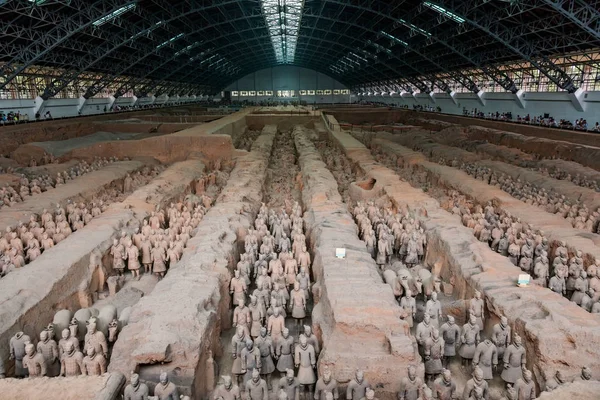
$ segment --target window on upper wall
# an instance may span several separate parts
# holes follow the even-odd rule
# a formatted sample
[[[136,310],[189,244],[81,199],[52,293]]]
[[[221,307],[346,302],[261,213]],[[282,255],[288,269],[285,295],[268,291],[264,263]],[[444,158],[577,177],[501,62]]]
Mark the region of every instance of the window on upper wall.
[[[341,94],[341,90],[334,90],[333,93],[334,95],[338,95]]]
[[[256,96],[256,91],[249,91],[249,96],[254,97]]]
[[[308,90],[307,93],[309,95],[313,95],[314,97],[315,93],[315,90]]]
[[[242,96],[246,96],[246,97],[248,96],[248,92],[246,91],[241,91],[240,95]]]
[[[231,94],[232,97],[237,97],[239,96],[239,92],[237,91],[232,91]]]
[[[350,94],[350,90],[346,89],[344,90],[340,90],[340,94]]]
[[[332,90],[324,90],[324,95],[330,95],[332,94]]]
[[[257,96],[264,96],[265,94],[265,92],[263,91],[258,91],[257,94]]]
[[[307,91],[305,90],[300,90],[299,93],[302,97],[303,96],[307,95]]]
[[[273,91],[267,91],[265,92],[266,96],[273,96]]]
[[[317,90],[316,93],[318,95],[323,95],[324,94],[323,90]]]

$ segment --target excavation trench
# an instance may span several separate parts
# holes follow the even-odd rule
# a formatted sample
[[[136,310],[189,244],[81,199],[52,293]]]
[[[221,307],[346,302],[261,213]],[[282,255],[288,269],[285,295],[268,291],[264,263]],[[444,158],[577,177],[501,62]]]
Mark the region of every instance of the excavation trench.
[[[196,229],[195,236],[189,240],[187,248],[182,258],[156,286],[150,295],[143,297],[132,309],[128,325],[122,330],[113,350],[113,356],[108,371],[128,374],[132,371],[138,371],[142,380],[153,388],[159,380],[160,372],[167,372],[169,379],[177,385],[180,392],[198,398],[204,398],[214,388],[217,370],[215,361],[223,357],[226,350],[220,345],[220,334],[231,327],[229,283],[240,253],[247,230],[252,224],[262,199],[268,161],[276,131],[275,126],[267,126],[252,145],[252,151],[239,158],[215,204],[206,214]]]
[[[56,311],[64,309],[74,312],[83,308],[95,306],[98,299],[97,307],[113,302],[119,312],[133,304],[142,296],[151,291],[154,283],[152,277],[146,277],[140,282],[127,282],[122,291],[110,297],[98,285],[112,270],[112,257],[108,254],[114,239],[118,238],[123,231],[130,236],[152,212],[182,198],[191,189],[191,183],[204,172],[204,165],[197,161],[188,161],[172,165],[149,183],[134,192],[121,202],[112,203],[109,208],[83,228],[75,232],[62,242],[45,252],[31,264],[15,271],[0,280],[0,288],[2,308],[0,318],[2,330],[0,334],[0,349],[3,359],[8,359],[8,345],[10,337],[21,330],[35,340],[53,318]],[[55,336],[60,339],[62,327],[55,325]],[[80,321],[80,334],[85,334],[85,321]],[[116,374],[116,382],[124,383],[124,376]],[[9,377],[13,366],[8,364]]]
[[[482,291],[485,297],[488,316],[485,326],[484,335],[497,322],[500,315],[507,316],[513,329],[522,336],[527,349],[527,367],[532,370],[539,388],[543,388],[546,380],[559,369],[567,376],[577,376],[583,365],[596,365],[597,357],[588,335],[600,335],[600,324],[584,310],[547,289],[533,285],[526,288],[516,288],[515,281],[521,270],[504,257],[490,250],[486,243],[478,242],[470,229],[463,226],[459,219],[442,209],[437,201],[428,195],[445,196],[445,182],[437,175],[422,167],[418,157],[409,158],[410,151],[397,152],[399,146],[388,142],[376,148],[393,157],[389,166],[397,173],[376,163],[367,148],[358,153],[355,147],[360,147],[346,132],[330,132],[332,142],[344,149],[349,142],[352,152],[345,151],[349,157],[363,168],[369,177],[376,179],[380,189],[385,193],[396,207],[407,208],[417,215],[426,228],[428,244],[425,262],[432,267],[432,274],[440,276],[445,285],[453,282],[453,292],[457,299],[470,299],[475,289]],[[459,318],[465,319],[464,303],[450,313]],[[401,180],[399,176],[412,183],[416,188]],[[557,352],[557,348],[569,350]]]
[[[400,381],[406,374],[407,365],[414,364],[423,373],[414,340],[406,334],[405,327],[399,319],[401,310],[396,301],[390,286],[384,283],[371,256],[357,234],[357,228],[339,191],[335,175],[342,177],[342,171],[348,171],[349,165],[337,158],[340,168],[333,168],[333,172],[326,166],[311,139],[316,134],[301,127],[295,127],[294,138],[301,168],[303,185],[302,196],[305,207],[304,221],[309,245],[314,257],[313,265],[315,305],[312,315],[314,328],[323,345],[318,363],[319,369],[328,366],[344,390],[357,369],[364,370],[366,379],[376,388],[378,398],[392,399],[400,389]],[[323,149],[326,158],[335,159],[335,150]],[[345,258],[336,258],[336,249],[345,249]],[[343,187],[350,180],[347,175],[341,182]],[[319,147],[324,148],[326,143],[318,143]]]

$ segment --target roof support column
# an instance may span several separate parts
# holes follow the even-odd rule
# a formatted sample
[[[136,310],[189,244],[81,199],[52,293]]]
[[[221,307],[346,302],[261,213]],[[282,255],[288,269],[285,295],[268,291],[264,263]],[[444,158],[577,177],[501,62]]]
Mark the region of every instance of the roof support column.
[[[479,90],[476,95],[477,95],[477,99],[479,103],[483,106],[487,105],[486,104],[485,99],[484,100],[483,95],[486,93],[482,90]]]
[[[578,88],[574,93],[570,93],[568,94],[571,101],[571,102],[576,110],[580,112],[584,112],[586,107],[586,105],[583,99],[584,99],[585,92],[582,88]]]
[[[524,90],[520,89],[515,94],[515,101],[520,108],[525,109],[526,105],[526,102],[524,96]]]

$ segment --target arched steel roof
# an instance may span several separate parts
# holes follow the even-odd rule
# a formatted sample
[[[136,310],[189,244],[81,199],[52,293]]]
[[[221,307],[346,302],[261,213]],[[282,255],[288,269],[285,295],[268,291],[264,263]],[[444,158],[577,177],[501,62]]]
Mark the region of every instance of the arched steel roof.
[[[246,74],[283,63],[309,68],[329,75],[351,87],[377,82],[400,86],[413,86],[422,91],[431,91],[433,86],[449,91],[447,82],[435,76],[440,73],[476,93],[480,88],[461,71],[468,68],[478,68],[508,91],[516,92],[516,85],[496,64],[502,62],[525,60],[538,69],[560,88],[574,93],[578,86],[565,72],[551,61],[550,56],[578,51],[583,52],[600,47],[600,1],[594,0],[272,0],[0,0],[0,90],[31,65],[57,67],[65,72],[48,82],[43,97],[49,99],[82,74],[94,72],[98,78],[87,90],[86,97],[92,97],[120,76],[128,77],[118,90],[122,92],[133,88],[142,95],[158,90],[183,90],[194,87],[208,93],[216,92]],[[285,48],[295,47],[292,56],[286,58],[279,54],[282,43]]]

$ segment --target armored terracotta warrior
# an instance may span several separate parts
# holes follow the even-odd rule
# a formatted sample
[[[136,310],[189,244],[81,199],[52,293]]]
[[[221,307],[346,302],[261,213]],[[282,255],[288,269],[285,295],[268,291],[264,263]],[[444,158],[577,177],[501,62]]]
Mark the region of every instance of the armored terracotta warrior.
[[[311,327],[305,324],[304,329],[304,335],[307,339],[307,342],[312,345],[315,351],[315,354],[317,358],[318,358],[320,351],[320,346],[318,340],[316,336],[312,331]]]
[[[76,350],[72,342],[67,342],[65,349],[61,358],[61,369],[60,374],[61,376],[70,377],[82,375],[84,370],[83,359],[83,355],[80,351]]]
[[[244,384],[249,381],[253,377],[251,372],[255,369],[259,371],[262,367],[261,360],[261,354],[259,349],[255,347],[253,341],[247,337],[245,347],[241,352],[241,357],[242,371],[245,375],[244,376]]]
[[[70,342],[73,346],[75,351],[79,351],[79,341],[76,336],[72,336],[70,331],[68,328],[64,328],[61,334],[61,338],[58,344],[59,356],[59,360],[61,359],[65,351],[66,353],[67,346]]]
[[[500,323],[494,325],[491,340],[496,346],[498,353],[498,359],[502,362],[506,348],[510,345],[511,335],[511,329],[505,316],[502,316]]]
[[[233,360],[232,369],[232,374],[235,375],[239,386],[242,381],[243,375],[242,369],[241,352],[245,348],[245,344],[247,337],[242,326],[236,328],[236,334],[232,337],[231,344],[231,352]]]
[[[246,398],[248,400],[268,400],[268,388],[266,382],[260,378],[260,374],[258,369],[254,369],[251,373],[253,377],[245,384]]]
[[[293,337],[289,336],[289,331],[287,328],[283,328],[281,337],[275,346],[276,352],[277,364],[276,368],[279,372],[284,373],[289,369],[294,369],[294,348],[295,346]]]
[[[87,355],[84,357],[83,362],[84,369],[83,373],[84,375],[97,376],[103,375],[106,371],[107,362],[106,359],[102,353],[97,353],[93,346],[89,346],[87,349]]]
[[[163,278],[166,272],[166,266],[165,262],[166,260],[166,256],[164,248],[160,246],[159,242],[156,242],[151,254],[152,254],[153,268],[153,272],[159,279]]]
[[[106,338],[103,332],[97,330],[97,321],[95,317],[92,317],[87,323],[87,332],[85,336],[85,348],[93,347],[96,353],[101,353],[105,359],[108,357],[108,347],[107,343]]]
[[[181,400],[179,395],[178,390],[175,384],[169,381],[168,377],[166,372],[162,372],[160,375],[160,382],[156,386],[154,391],[154,395],[160,400]]]
[[[238,327],[242,327],[244,330],[246,336],[250,336],[250,325],[252,321],[250,310],[245,304],[245,300],[241,299],[238,306],[234,309],[233,314],[233,326]]]
[[[276,307],[274,310],[274,314],[269,317],[268,320],[267,327],[269,335],[273,338],[274,345],[277,346],[282,335],[283,331],[285,328],[285,319],[279,313],[279,311]]]
[[[416,314],[416,300],[412,296],[412,292],[409,288],[405,292],[405,296],[401,298],[400,303],[400,307],[404,309],[406,316],[405,320],[408,324],[411,329],[414,323],[414,318]]]
[[[286,375],[279,380],[277,389],[277,393],[285,392],[286,399],[293,400],[299,400],[300,396],[300,384],[298,380],[294,375],[294,370],[289,368],[286,372]]]
[[[449,369],[444,369],[441,376],[437,379],[435,381],[433,385],[434,398],[441,400],[453,400],[457,399],[457,395],[456,384],[452,379],[451,373]]]
[[[325,393],[332,393],[332,399],[335,400],[339,399],[338,382],[334,379],[333,379],[331,371],[326,365],[323,370],[323,375],[318,379],[316,383],[315,388],[314,400],[325,400]]]
[[[463,399],[468,400],[474,398],[474,392],[480,390],[481,392],[481,399],[489,400],[489,386],[486,380],[483,379],[483,372],[479,367],[475,367],[472,375],[472,379],[468,380],[465,386],[463,394]]]
[[[41,377],[47,375],[47,370],[46,363],[44,357],[40,352],[36,352],[35,346],[31,343],[27,343],[25,346],[25,354],[22,360],[23,367],[27,369],[30,378]]]
[[[149,393],[149,389],[147,385],[139,381],[139,374],[133,373],[130,379],[130,384],[126,386],[124,391],[123,400],[148,400]]]
[[[305,293],[300,289],[300,285],[297,281],[294,285],[294,289],[290,295],[290,309],[292,316],[296,321],[297,326],[302,325],[303,321],[306,316],[306,302]]]
[[[370,384],[364,377],[364,372],[360,370],[357,370],[353,379],[349,382],[346,393],[346,400],[361,400],[366,394],[366,389],[370,388]]]
[[[452,316],[448,316],[448,321],[442,325],[440,331],[442,338],[444,341],[444,365],[448,366],[449,358],[456,356],[456,348],[461,345],[461,336],[460,329],[455,322],[455,318]]]
[[[317,379],[315,374],[316,360],[314,349],[312,345],[308,344],[307,339],[304,335],[300,335],[299,345],[296,346],[295,350],[294,361],[295,365],[298,369],[298,380],[301,386],[303,392],[308,385],[309,399],[310,399],[314,391],[314,385]]]
[[[513,343],[507,347],[503,357],[504,365],[504,369],[501,376],[505,382],[513,384],[523,377],[522,370],[525,366],[526,362],[526,351],[521,342],[521,337],[515,333]]]
[[[400,392],[398,394],[398,400],[418,400],[421,389],[423,385],[423,381],[417,376],[416,369],[415,365],[410,365],[407,369],[407,376],[402,379]]]
[[[23,361],[26,356],[26,344],[31,342],[30,337],[22,332],[17,332],[10,340],[9,344],[10,346],[10,360],[15,360],[15,377],[19,378],[27,376],[27,367],[24,368]]]
[[[437,297],[437,293],[433,292],[431,295],[431,299],[427,301],[426,306],[426,310],[425,312],[429,314],[431,320],[431,324],[434,328],[439,329],[439,322],[442,317],[442,310],[441,304]]]
[[[484,329],[484,301],[481,297],[481,293],[479,291],[475,291],[475,297],[470,300],[470,304],[469,313],[470,315],[475,316],[477,325],[478,325],[480,331]]]
[[[468,365],[473,358],[476,350],[477,345],[479,342],[479,331],[480,329],[476,322],[476,317],[473,315],[471,315],[470,320],[463,327],[461,333],[461,346],[459,350],[459,354],[463,361],[463,365]]]
[[[478,344],[473,359],[473,365],[480,367],[483,373],[483,378],[487,380],[493,379],[493,370],[497,369],[498,361],[498,353],[496,347],[492,341],[487,339]]]
[[[125,250],[123,246],[119,242],[116,238],[113,241],[113,245],[110,252],[113,257],[113,268],[119,276],[122,276],[124,272],[125,266],[124,260],[126,259]]]
[[[430,323],[430,316],[426,313],[422,322],[417,325],[416,334],[416,339],[419,346],[419,353],[424,355],[424,348],[426,340],[431,337],[431,334],[434,328]]]
[[[251,337],[255,338],[260,335],[261,327],[266,317],[263,313],[262,309],[258,303],[258,300],[256,296],[250,295],[250,304],[248,308],[250,312],[252,321],[251,323],[250,332]]]
[[[139,258],[139,252],[138,248],[133,245],[132,241],[128,241],[127,246],[125,250],[127,255],[128,265],[128,269],[132,272],[132,276],[138,280],[140,279],[139,271],[140,267]]]
[[[261,370],[260,368],[261,375],[266,381],[269,388],[273,387],[271,386],[271,375],[275,369],[275,365],[273,359],[276,355],[271,337],[267,335],[267,330],[265,326],[260,329],[260,335],[255,341],[255,345],[258,349],[260,353],[261,361]]]
[[[424,348],[425,362],[425,372],[427,377],[434,378],[443,371],[442,360],[444,356],[444,341],[440,338],[438,329],[433,328],[431,337],[426,340]]]
[[[520,400],[534,400],[537,396],[536,394],[535,383],[532,378],[532,374],[530,370],[524,369],[523,373],[523,377],[517,380],[515,384],[515,389],[517,393],[517,398]]]
[[[48,334],[48,331],[44,330],[40,333],[40,340],[37,345],[37,350],[38,354],[42,354],[44,358],[47,371],[47,376],[52,377],[57,377],[60,373],[60,367],[58,347],[57,343],[52,339],[51,340]]]
[[[220,398],[224,400],[241,400],[240,391],[237,385],[233,384],[231,376],[222,376],[223,384],[218,385],[213,394],[213,400],[219,399]]]

